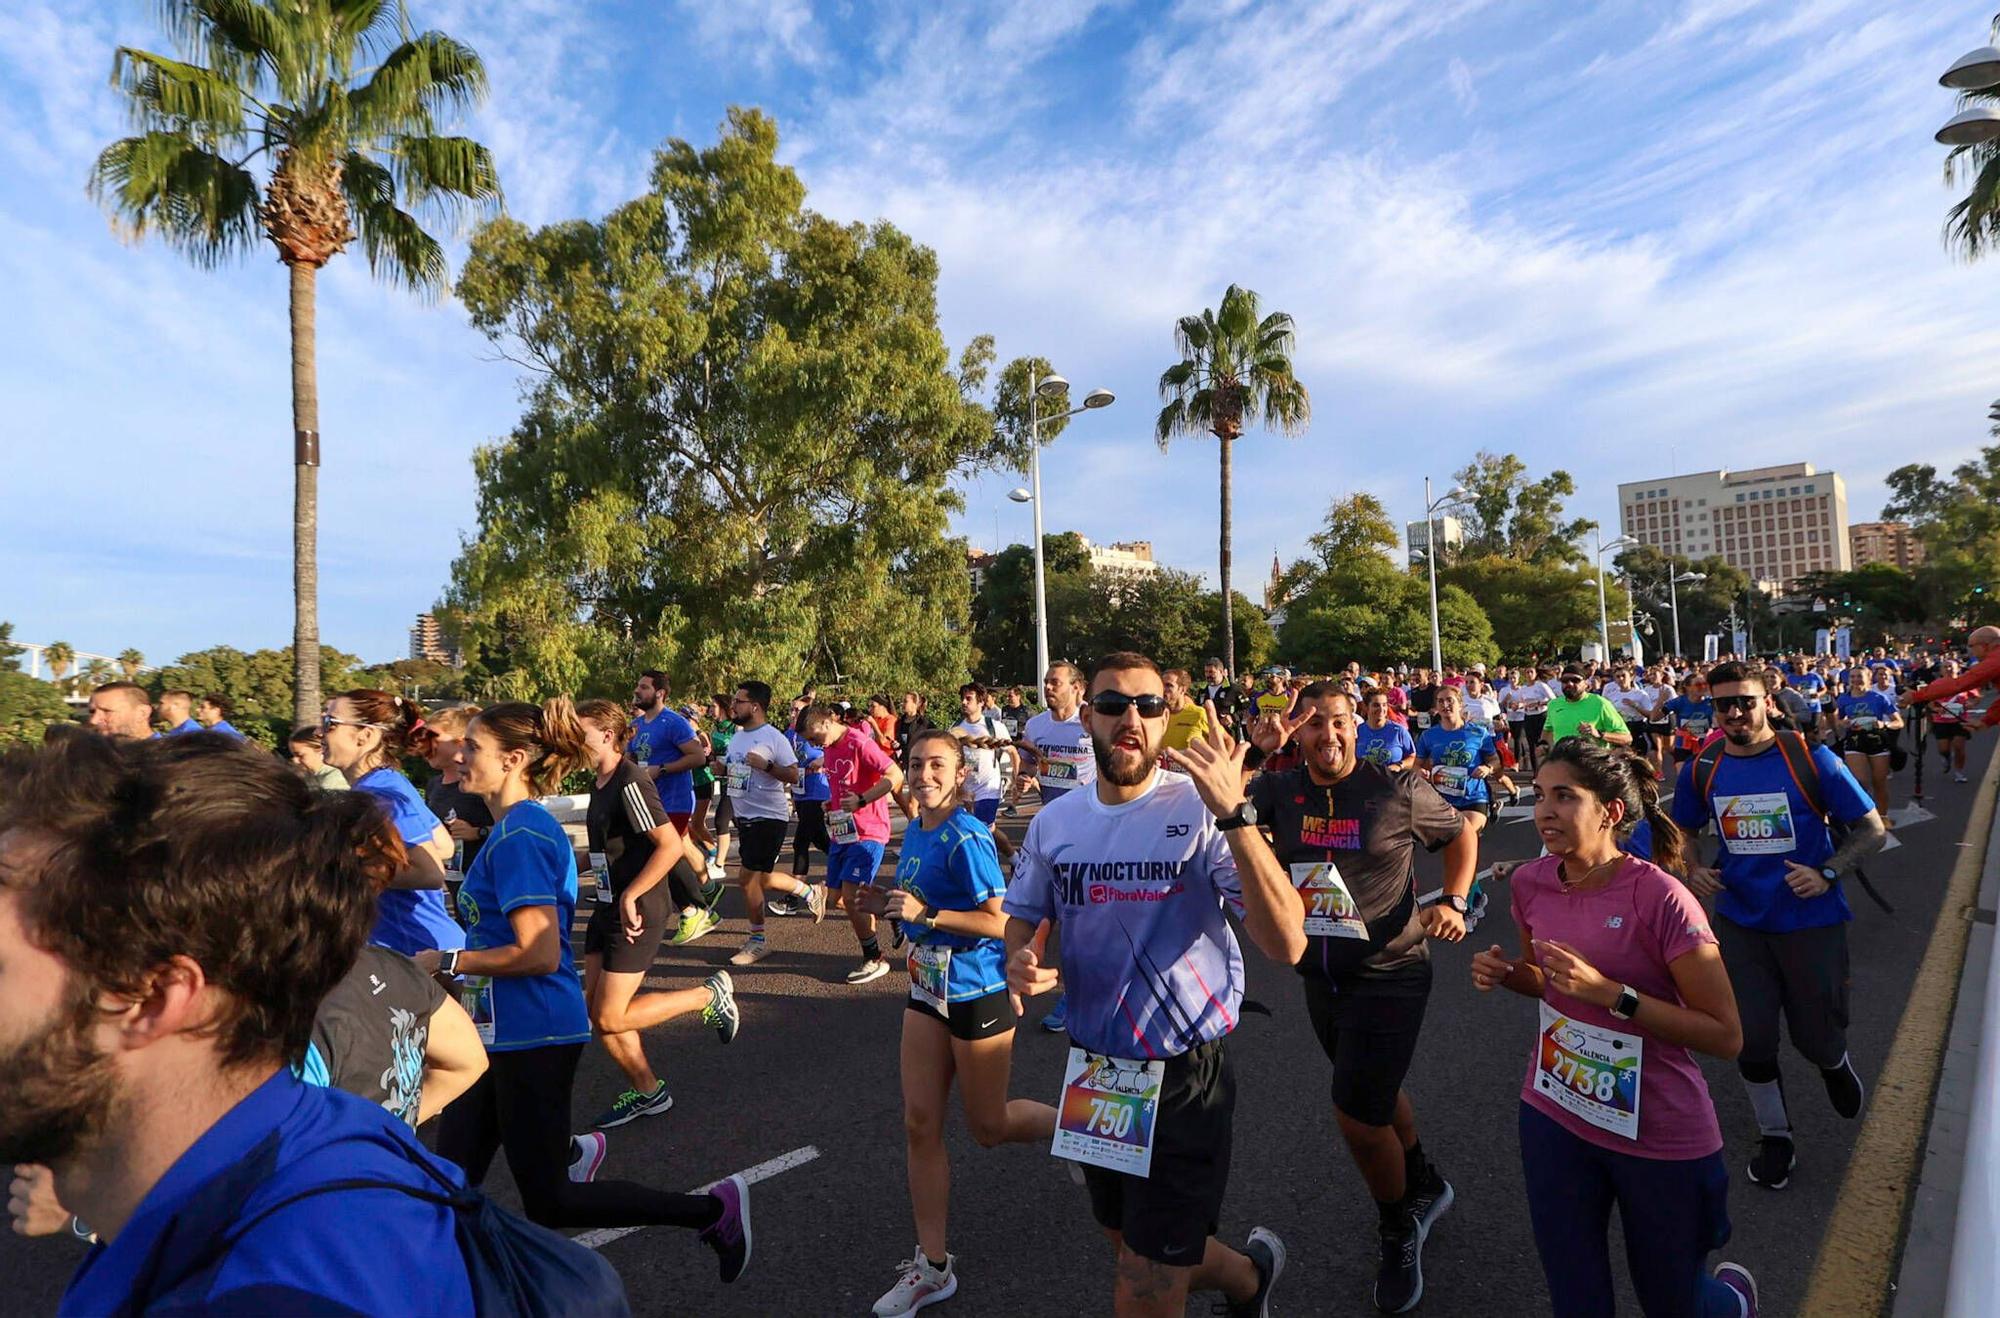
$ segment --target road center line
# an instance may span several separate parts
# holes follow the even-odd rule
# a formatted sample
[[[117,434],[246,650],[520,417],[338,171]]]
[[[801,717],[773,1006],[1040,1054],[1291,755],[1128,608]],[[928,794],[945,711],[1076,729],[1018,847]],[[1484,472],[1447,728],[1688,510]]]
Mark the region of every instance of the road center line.
[[[778,1156],[737,1173],[749,1184],[754,1184],[771,1178],[785,1171],[807,1164],[820,1156],[820,1150],[815,1145],[807,1145]],[[642,1225],[589,1231],[573,1238],[575,1243],[593,1250],[646,1228]],[[699,1193],[707,1189],[706,1184],[691,1193]]]

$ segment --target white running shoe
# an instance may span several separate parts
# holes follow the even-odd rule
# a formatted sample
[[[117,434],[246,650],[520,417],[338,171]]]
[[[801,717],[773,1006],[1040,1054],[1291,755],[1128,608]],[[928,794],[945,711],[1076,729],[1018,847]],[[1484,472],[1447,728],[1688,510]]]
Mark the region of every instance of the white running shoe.
[[[768,956],[770,951],[768,943],[764,938],[754,937],[747,940],[743,947],[730,958],[730,965],[740,967],[752,965]]]
[[[568,1167],[569,1180],[576,1183],[588,1183],[594,1180],[605,1159],[608,1147],[608,1139],[604,1134],[594,1131],[584,1135],[572,1137],[572,1157]]]
[[[865,984],[885,976],[889,970],[889,965],[886,959],[878,957],[864,961],[846,975],[846,982],[852,985]]]
[[[913,1257],[900,1265],[902,1271],[898,1282],[876,1302],[872,1311],[876,1318],[900,1318],[947,1299],[956,1294],[955,1256],[948,1254],[943,1269],[931,1268],[920,1245],[913,1252]]]

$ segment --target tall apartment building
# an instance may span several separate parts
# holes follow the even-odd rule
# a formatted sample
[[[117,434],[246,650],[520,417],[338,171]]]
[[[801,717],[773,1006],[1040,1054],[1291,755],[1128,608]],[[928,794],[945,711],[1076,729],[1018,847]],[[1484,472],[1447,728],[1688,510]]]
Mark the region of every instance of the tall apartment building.
[[[462,653],[448,641],[434,615],[426,613],[418,615],[409,633],[410,639],[409,658],[416,660],[425,660],[459,667],[462,663]]]
[[[1464,536],[1463,524],[1457,516],[1441,515],[1428,522],[1420,521],[1406,523],[1405,538],[1409,564],[1413,566],[1421,562],[1420,552],[1428,549],[1434,534],[1445,555],[1440,561],[1441,567],[1450,561],[1463,546]]]
[[[1873,563],[1883,563],[1907,570],[1925,562],[1925,547],[1909,524],[1900,522],[1853,523],[1849,535],[1852,564],[1856,568]]]
[[[1664,552],[1692,559],[1718,555],[1756,581],[1787,590],[1806,573],[1849,570],[1850,560],[1845,484],[1835,472],[1819,472],[1806,462],[1737,471],[1721,470],[1619,484],[1621,532]]]

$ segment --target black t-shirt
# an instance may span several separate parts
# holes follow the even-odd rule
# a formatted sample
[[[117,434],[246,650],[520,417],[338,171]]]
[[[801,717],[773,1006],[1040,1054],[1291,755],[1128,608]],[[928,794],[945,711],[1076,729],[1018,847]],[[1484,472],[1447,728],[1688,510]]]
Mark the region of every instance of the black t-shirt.
[[[1362,762],[1331,788],[1312,782],[1305,767],[1260,775],[1251,781],[1248,796],[1281,864],[1289,871],[1296,863],[1333,862],[1374,938],[1387,938],[1382,949],[1355,968],[1348,965],[1361,940],[1312,936],[1298,967],[1301,973],[1331,979],[1347,974],[1390,976],[1429,957],[1426,938],[1413,900],[1416,842],[1433,852],[1456,838],[1465,826],[1463,818],[1421,774],[1391,772],[1372,762]],[[1410,911],[1399,930],[1381,926],[1407,902]]]
[[[1213,686],[1203,686],[1200,693],[1196,698],[1197,704],[1213,704],[1218,715],[1229,721],[1238,711],[1242,703],[1241,699],[1235,688],[1227,684]]]
[[[465,790],[459,783],[446,783],[441,775],[432,779],[425,789],[425,802],[440,822],[448,824],[454,818],[480,828],[491,828],[494,822],[484,798]],[[473,861],[485,843],[479,839],[464,840],[461,873],[469,872]]]
[[[1411,686],[1407,693],[1409,710],[1428,714],[1433,711],[1438,689],[1437,685]]]
[[[926,714],[919,713],[915,715],[899,715],[896,722],[896,743],[895,756],[900,764],[907,761],[910,742],[917,734],[930,729],[934,726]]]
[[[415,1127],[420,1107],[422,1080],[431,1016],[447,997],[444,989],[409,958],[384,947],[366,945],[353,968],[323,1000],[315,1016],[305,1067],[305,1077],[380,1104],[386,1111]]]
[[[607,782],[592,791],[586,822],[590,851],[605,854],[613,895],[618,895],[641,872],[657,848],[649,833],[668,821],[654,783],[639,765],[622,760]]]

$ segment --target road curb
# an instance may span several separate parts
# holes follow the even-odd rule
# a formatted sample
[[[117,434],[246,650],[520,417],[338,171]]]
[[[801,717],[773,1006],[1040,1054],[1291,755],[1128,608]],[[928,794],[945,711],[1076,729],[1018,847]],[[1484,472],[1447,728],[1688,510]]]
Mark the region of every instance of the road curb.
[[[1993,836],[1996,780],[2000,780],[2000,751],[1989,757],[1959,853],[1885,1065],[1875,1082],[1868,1112],[1860,1131],[1799,1312],[1817,1317],[1850,1315],[1877,1318],[1888,1308],[1902,1240],[1918,1181],[1974,923],[1972,919]],[[1950,1225],[1944,1228],[1941,1264],[1949,1260]]]

